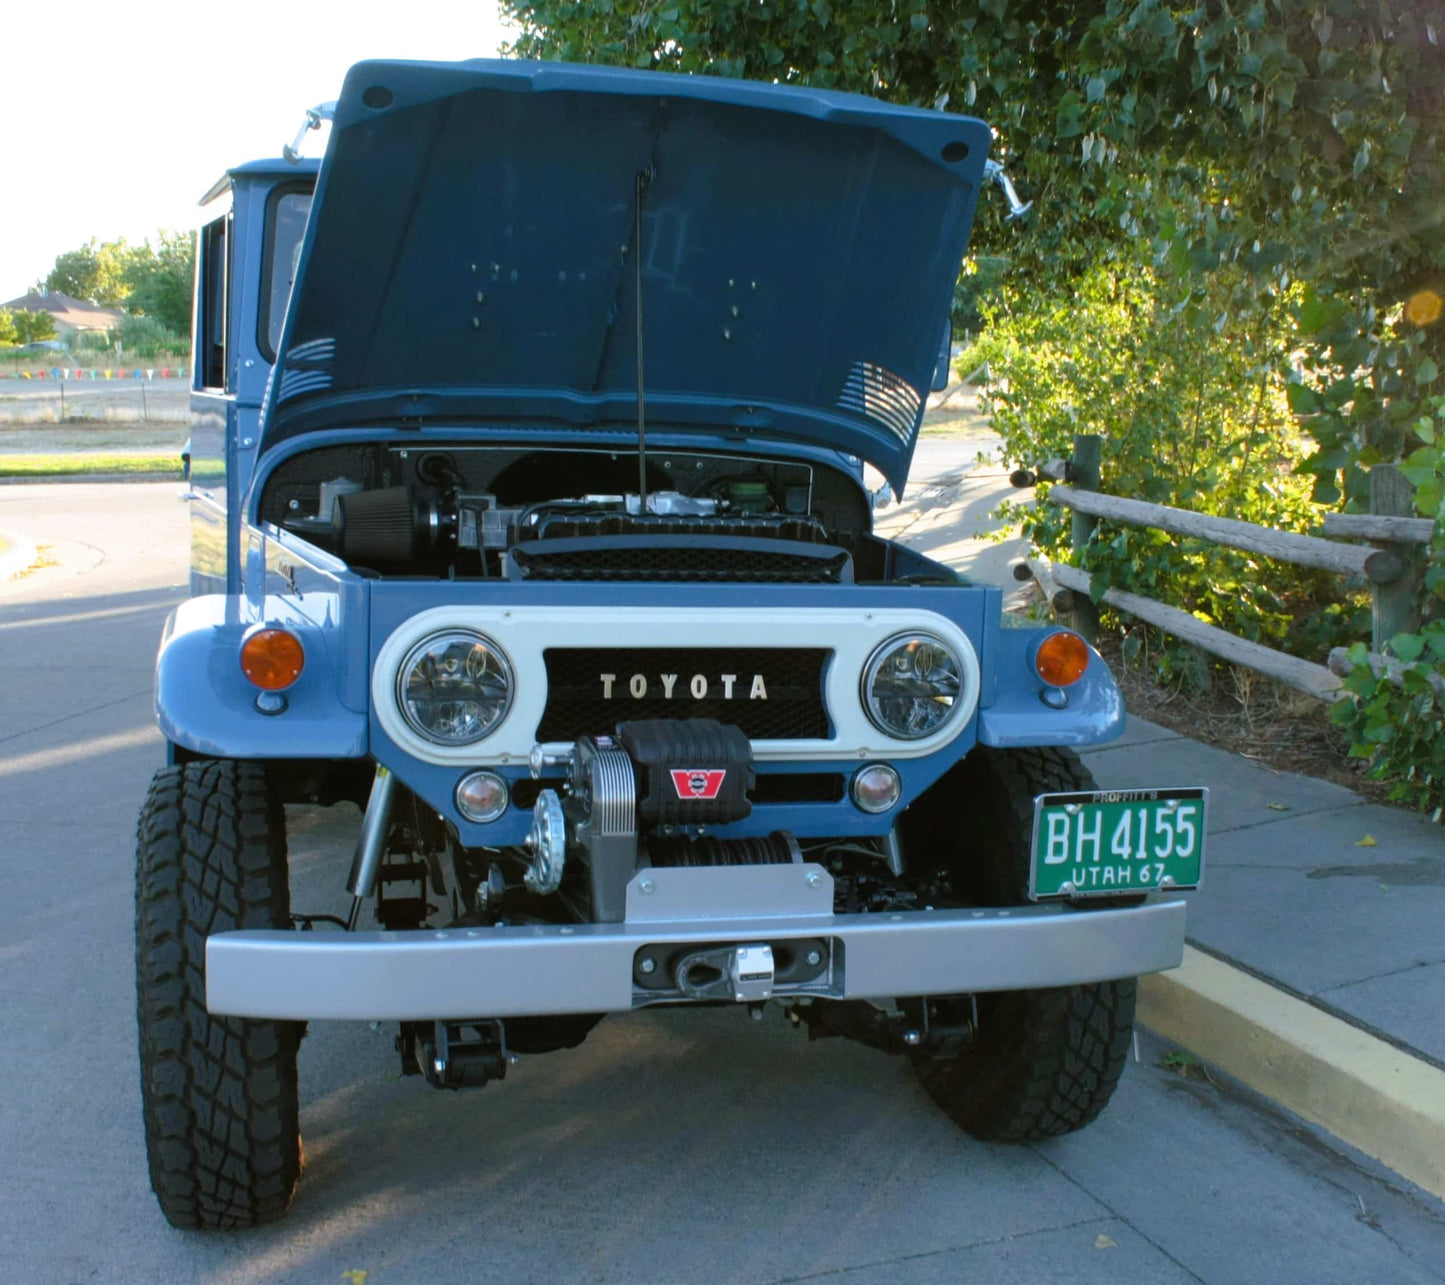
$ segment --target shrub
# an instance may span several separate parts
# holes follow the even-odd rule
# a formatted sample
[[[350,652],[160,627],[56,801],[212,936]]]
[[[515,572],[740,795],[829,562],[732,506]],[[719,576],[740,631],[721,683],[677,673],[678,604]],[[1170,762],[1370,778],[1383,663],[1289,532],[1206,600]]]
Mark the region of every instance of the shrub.
[[[116,334],[125,355],[145,358],[184,353],[189,350],[189,340],[170,331],[158,318],[146,316],[126,316],[120,323]]]
[[[1422,614],[1425,623],[1415,632],[1398,634],[1388,643],[1388,651],[1406,667],[1399,685],[1372,673],[1363,643],[1350,648],[1355,667],[1344,682],[1348,694],[1332,708],[1332,719],[1351,735],[1351,755],[1367,761],[1371,777],[1392,780],[1390,797],[1432,812],[1437,822],[1445,811],[1445,606],[1445,438],[1445,397],[1433,399],[1433,412],[1413,425],[1413,433],[1423,444],[1409,456],[1401,468],[1415,486],[1416,512],[1435,521],[1434,536],[1423,584],[1428,596]]]
[[[1298,470],[1315,449],[1288,409],[1286,377],[1293,336],[1286,307],[1233,312],[1227,278],[1184,294],[1140,260],[1121,258],[1092,267],[1069,293],[1021,298],[1013,291],[985,312],[991,324],[964,364],[990,363],[991,381],[983,397],[1009,458],[1028,465],[1071,454],[1074,434],[1091,431],[1103,436],[1102,491],[1289,530],[1305,530],[1319,521],[1309,479]],[[1042,502],[1049,488],[1039,485],[1036,505],[1006,504],[1002,516],[1019,521],[1040,550],[1054,560],[1074,560],[1096,574],[1096,593],[1114,585],[1168,602],[1233,633],[1278,645],[1301,630],[1301,618],[1338,601],[1339,580],[1322,573],[1150,529],[1101,522],[1080,559],[1070,558],[1070,511]],[[1354,613],[1336,611],[1314,620],[1310,648],[1326,647],[1353,623]],[[1162,672],[1199,672],[1180,645],[1165,643],[1152,651]]]

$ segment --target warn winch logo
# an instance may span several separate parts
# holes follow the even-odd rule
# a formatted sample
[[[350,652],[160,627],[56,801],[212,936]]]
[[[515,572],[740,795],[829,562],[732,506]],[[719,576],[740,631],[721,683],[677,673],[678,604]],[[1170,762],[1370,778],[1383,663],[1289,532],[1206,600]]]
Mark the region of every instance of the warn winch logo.
[[[726,770],[673,769],[670,773],[677,797],[683,800],[713,800],[717,798],[726,776]]]

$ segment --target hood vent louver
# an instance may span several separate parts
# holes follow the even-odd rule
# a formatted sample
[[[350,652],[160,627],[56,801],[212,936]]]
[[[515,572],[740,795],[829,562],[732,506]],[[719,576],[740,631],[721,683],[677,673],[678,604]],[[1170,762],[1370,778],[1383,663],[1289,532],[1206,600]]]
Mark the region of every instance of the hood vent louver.
[[[875,363],[855,361],[843,386],[837,404],[840,408],[864,414],[891,431],[904,443],[909,443],[917,429],[923,406],[923,396],[900,376]]]
[[[334,383],[330,368],[335,355],[335,339],[328,337],[311,341],[292,348],[286,353],[286,362],[277,393],[278,404],[305,393],[328,389]]]

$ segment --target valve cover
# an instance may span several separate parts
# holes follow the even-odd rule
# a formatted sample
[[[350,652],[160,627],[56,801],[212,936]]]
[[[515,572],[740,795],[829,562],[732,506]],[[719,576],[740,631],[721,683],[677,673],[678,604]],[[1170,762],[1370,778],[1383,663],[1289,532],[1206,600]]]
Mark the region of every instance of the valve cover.
[[[673,824],[682,825],[717,824],[744,819],[752,810],[747,796],[755,781],[751,744],[742,729],[713,720],[644,720],[621,723],[616,739],[632,760],[638,776],[638,817],[643,825]]]

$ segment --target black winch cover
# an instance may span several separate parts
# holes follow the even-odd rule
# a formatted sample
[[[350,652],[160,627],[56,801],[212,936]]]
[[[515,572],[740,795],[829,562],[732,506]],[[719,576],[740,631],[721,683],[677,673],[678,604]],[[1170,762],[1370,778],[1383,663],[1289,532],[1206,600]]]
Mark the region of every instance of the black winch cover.
[[[750,739],[740,728],[711,719],[685,720],[638,720],[618,725],[617,740],[632,759],[639,778],[639,820],[644,824],[719,824],[746,818],[752,809],[747,796],[755,781]]]

